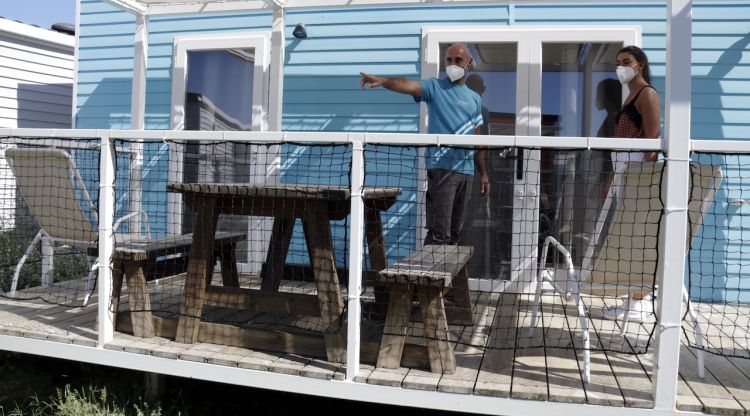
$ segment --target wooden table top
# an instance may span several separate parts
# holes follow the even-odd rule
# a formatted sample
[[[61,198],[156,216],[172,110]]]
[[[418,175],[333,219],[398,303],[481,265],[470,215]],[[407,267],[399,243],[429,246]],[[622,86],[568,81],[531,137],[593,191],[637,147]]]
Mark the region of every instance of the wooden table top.
[[[199,193],[204,195],[227,196],[265,197],[278,198],[296,198],[330,200],[348,200],[350,196],[350,188],[346,186],[291,184],[263,184],[241,183],[191,183],[169,182],[167,186],[167,191],[182,193]],[[377,199],[394,198],[401,194],[402,189],[393,187],[365,187],[363,193],[364,199]]]

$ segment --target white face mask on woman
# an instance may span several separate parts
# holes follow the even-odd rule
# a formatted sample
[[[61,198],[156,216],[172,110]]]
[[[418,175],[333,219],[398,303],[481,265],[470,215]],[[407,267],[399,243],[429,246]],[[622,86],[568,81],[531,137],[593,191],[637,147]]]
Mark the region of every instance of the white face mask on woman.
[[[465,68],[460,67],[456,65],[450,65],[446,67],[446,73],[448,77],[452,82],[457,82],[455,81],[459,80],[465,76]]]
[[[621,84],[626,84],[630,82],[637,74],[632,67],[622,66],[618,66],[616,69],[616,74]]]

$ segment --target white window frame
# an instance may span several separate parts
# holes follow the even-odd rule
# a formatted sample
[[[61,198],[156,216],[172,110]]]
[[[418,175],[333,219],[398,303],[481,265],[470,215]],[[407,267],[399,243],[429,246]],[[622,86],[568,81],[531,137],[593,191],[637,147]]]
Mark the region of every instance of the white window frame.
[[[270,32],[242,32],[237,33],[175,36],[174,40],[173,55],[170,129],[175,130],[184,130],[185,122],[185,97],[187,86],[187,66],[188,52],[252,48],[255,54],[253,78],[253,89],[251,127],[253,131],[267,131],[269,124],[269,101],[271,97],[280,103],[282,91],[270,91],[270,57],[271,49],[270,42],[271,36]],[[278,157],[266,153],[279,151],[276,146],[256,157],[252,177],[257,178],[265,178],[266,183],[275,181],[278,170],[268,168],[268,163],[278,163]],[[182,199],[180,194],[168,193],[168,234],[180,234],[182,223]],[[172,146],[169,155],[169,164],[168,181],[179,182],[183,180],[182,166],[183,154],[179,146]],[[250,250],[248,254],[249,264],[237,264],[240,272],[259,272],[259,267],[265,259],[265,249],[262,250]],[[249,241],[266,241],[264,230],[268,227],[263,219],[252,219],[249,223]]]
[[[421,75],[423,79],[437,76],[440,64],[439,47],[440,43],[482,43],[517,42],[518,64],[516,83],[516,135],[541,136],[542,64],[542,43],[601,42],[622,42],[626,45],[641,46],[642,31],[640,26],[625,25],[617,26],[516,25],[512,26],[440,26],[422,27],[422,57]],[[521,239],[512,249],[514,253],[511,268],[511,281],[479,279],[470,279],[471,290],[524,292],[533,291],[537,267],[538,254],[535,249],[538,236],[539,210],[539,175],[525,175],[524,184],[515,184],[513,203],[514,211],[513,234]],[[531,172],[539,172],[539,151],[531,151],[526,157],[525,169]],[[420,133],[427,133],[427,108],[423,104],[420,109]],[[424,214],[419,211],[417,239],[419,245],[423,239]],[[423,157],[420,157],[419,186],[426,186],[426,173]],[[418,192],[418,205],[423,206],[424,192]],[[628,90],[623,88],[623,100],[627,97]]]

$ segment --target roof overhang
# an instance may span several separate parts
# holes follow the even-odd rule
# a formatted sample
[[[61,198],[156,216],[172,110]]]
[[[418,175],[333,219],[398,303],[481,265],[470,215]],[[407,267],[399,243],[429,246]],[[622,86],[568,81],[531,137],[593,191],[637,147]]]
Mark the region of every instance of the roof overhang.
[[[148,16],[172,14],[183,14],[271,10],[275,8],[289,9],[314,8],[328,8],[409,5],[461,4],[472,3],[488,3],[496,4],[511,3],[515,4],[534,3],[592,3],[611,4],[611,0],[494,0],[352,0],[104,0],[108,3],[139,15]],[[654,0],[628,0],[628,2],[654,2]]]

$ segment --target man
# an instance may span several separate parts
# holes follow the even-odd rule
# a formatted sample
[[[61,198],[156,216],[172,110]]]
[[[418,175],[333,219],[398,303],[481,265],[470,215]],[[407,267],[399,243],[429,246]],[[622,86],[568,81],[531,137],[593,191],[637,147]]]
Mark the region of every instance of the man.
[[[466,86],[465,72],[473,62],[467,46],[463,44],[453,44],[446,52],[445,63],[448,79],[439,79],[433,78],[417,81],[400,78],[390,78],[361,73],[360,86],[374,88],[381,86],[392,91],[412,95],[417,102],[424,102],[428,105],[429,117],[428,133],[437,134],[481,134],[482,118],[480,96]],[[428,187],[426,199],[426,227],[428,231],[424,244],[457,244],[459,234],[462,229],[471,191],[472,178],[475,172],[474,153],[472,149],[448,147],[428,147],[426,160],[428,179]],[[489,192],[489,181],[485,160],[484,150],[477,149],[477,157],[481,188],[480,193],[483,198]]]

